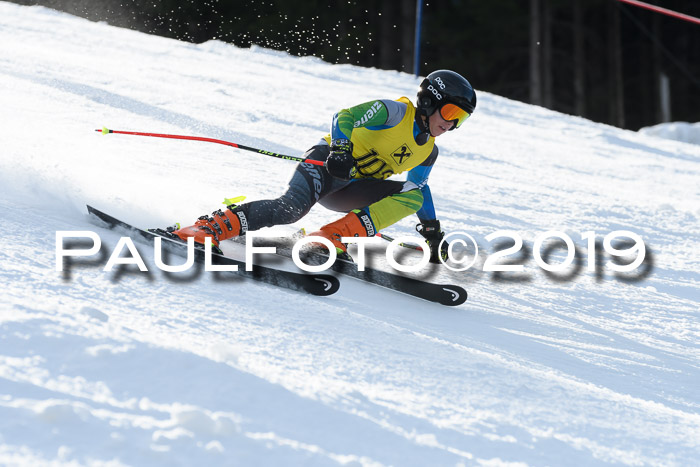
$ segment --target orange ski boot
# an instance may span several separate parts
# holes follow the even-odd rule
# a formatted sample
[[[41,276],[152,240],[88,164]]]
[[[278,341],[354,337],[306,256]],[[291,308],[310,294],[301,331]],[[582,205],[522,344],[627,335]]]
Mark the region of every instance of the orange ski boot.
[[[337,256],[344,259],[352,259],[347,252],[347,245],[341,242],[341,237],[368,237],[376,235],[375,228],[370,216],[364,210],[354,210],[342,218],[323,226],[317,231],[309,234],[309,236],[318,236],[326,238],[330,240],[336,248]]]
[[[247,231],[247,221],[244,213],[234,205],[229,205],[227,209],[214,211],[210,216],[204,215],[198,218],[194,225],[182,228],[171,232],[182,240],[186,242],[189,237],[194,237],[194,241],[200,244],[204,244],[206,238],[211,238],[214,250],[220,252],[220,242],[240,235]]]

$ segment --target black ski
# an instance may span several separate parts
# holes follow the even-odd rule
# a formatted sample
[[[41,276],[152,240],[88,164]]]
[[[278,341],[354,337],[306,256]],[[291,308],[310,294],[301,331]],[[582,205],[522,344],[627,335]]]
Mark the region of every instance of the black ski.
[[[448,306],[455,306],[463,304],[468,299],[468,293],[463,287],[449,284],[437,284],[388,272],[382,270],[365,267],[365,271],[359,271],[356,263],[338,257],[331,267],[332,270],[344,275],[429,301]],[[275,246],[279,255],[291,258],[291,247],[292,239],[267,239],[256,239],[255,244],[261,246]],[[301,250],[300,259],[305,263],[311,265],[324,264],[328,258],[327,254],[306,250]],[[237,242],[245,242],[245,237],[238,237]]]
[[[238,271],[231,274],[238,274],[243,277],[293,290],[306,292],[314,295],[325,296],[335,293],[339,288],[340,284],[338,279],[332,275],[322,274],[306,274],[286,271],[254,264],[251,271],[245,271],[245,262],[212,252],[212,265],[238,265]],[[89,205],[87,207],[89,214],[104,222],[110,230],[121,229],[139,236],[143,239],[150,241],[157,237],[163,238],[163,247],[175,252],[185,253],[187,247],[185,243],[179,242],[153,232],[138,228],[125,222],[119,220]],[[195,249],[196,261],[203,263],[205,259],[204,251],[200,249]]]

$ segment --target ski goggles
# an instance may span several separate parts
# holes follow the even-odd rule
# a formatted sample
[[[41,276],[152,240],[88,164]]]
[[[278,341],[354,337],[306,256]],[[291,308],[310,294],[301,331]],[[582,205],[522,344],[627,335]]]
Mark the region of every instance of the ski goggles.
[[[439,108],[440,115],[444,120],[449,122],[454,121],[455,125],[450,129],[452,130],[459,127],[460,125],[470,117],[470,113],[469,113],[460,107],[454,104],[450,103],[446,103]]]

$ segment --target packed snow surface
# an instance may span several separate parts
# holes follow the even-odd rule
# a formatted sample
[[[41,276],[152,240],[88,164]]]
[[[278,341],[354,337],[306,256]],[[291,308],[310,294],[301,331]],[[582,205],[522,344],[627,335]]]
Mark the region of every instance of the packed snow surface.
[[[480,92],[477,111],[462,128],[439,137],[440,157],[429,182],[444,231],[468,232],[483,251],[472,270],[456,274],[443,268],[429,280],[460,284],[469,290],[470,300],[458,307],[444,307],[342,277],[340,292],[324,299],[210,272],[187,280],[170,278],[153,266],[152,247],[137,243],[150,272],[127,268],[105,273],[103,267],[122,234],[101,228],[86,215],[87,203],[144,228],[190,221],[219,207],[223,197],[270,198],[282,193],[295,164],[210,143],[96,133],[96,128],[196,135],[227,140],[285,154],[300,155],[326,133],[336,110],[373,99],[414,96],[420,79],[402,73],[331,64],[259,48],[243,49],[215,41],[194,45],[91,22],[47,9],[0,2],[0,217],[2,224],[0,259],[0,465],[607,465],[694,465],[700,457],[700,227],[700,147],[626,131]],[[630,273],[588,269],[591,260],[604,265],[611,257],[601,249],[596,259],[583,235],[599,240],[619,229],[642,237],[648,253],[646,262]],[[535,263],[532,248],[538,235],[553,230],[567,233],[581,253],[582,269],[557,281]],[[92,231],[100,234],[103,256],[56,271],[56,231]],[[524,273],[506,273],[500,281],[482,268],[504,238],[485,239],[501,229],[515,232],[529,249],[506,257],[524,264]],[[333,221],[339,215],[316,206],[302,222],[278,228],[283,234]],[[392,236],[415,235],[413,216],[386,230]],[[558,248],[549,263],[563,263],[566,249]]]
[[[696,123],[682,122],[672,122],[668,123],[664,123],[642,128],[638,131],[643,134],[665,138],[688,143],[700,145],[700,122]]]

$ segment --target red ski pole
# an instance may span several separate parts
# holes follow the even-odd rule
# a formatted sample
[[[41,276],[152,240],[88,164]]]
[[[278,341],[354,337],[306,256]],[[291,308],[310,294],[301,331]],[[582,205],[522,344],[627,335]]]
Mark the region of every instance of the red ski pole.
[[[325,162],[316,160],[306,159],[300,157],[285,155],[247,146],[232,142],[216,139],[203,137],[153,133],[137,132],[113,130],[104,128],[94,130],[103,134],[118,134],[142,136],[186,140],[201,141],[215,143],[253,152],[264,155],[274,157],[281,159],[307,163],[314,165],[323,166]]]

